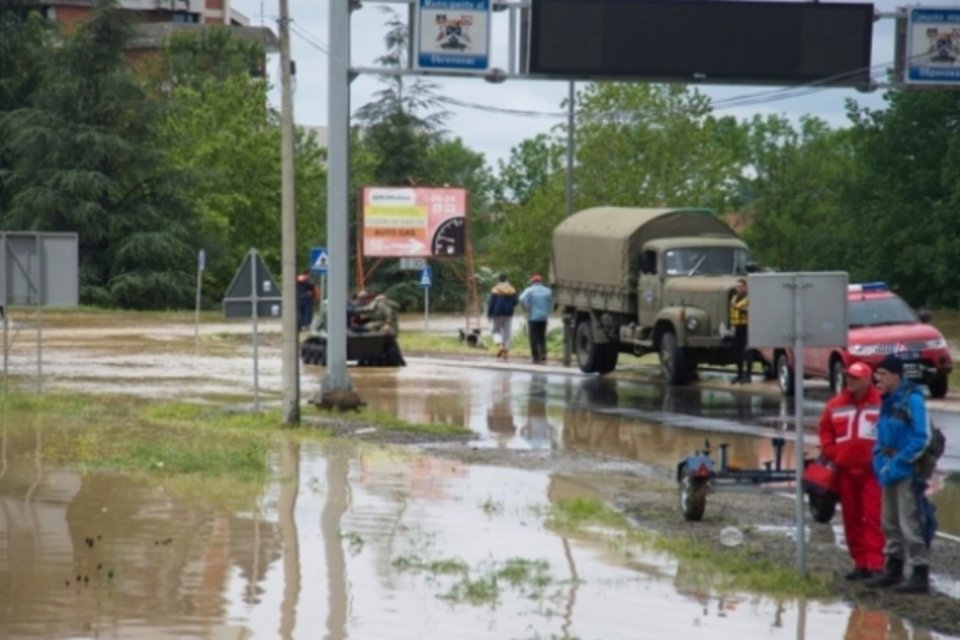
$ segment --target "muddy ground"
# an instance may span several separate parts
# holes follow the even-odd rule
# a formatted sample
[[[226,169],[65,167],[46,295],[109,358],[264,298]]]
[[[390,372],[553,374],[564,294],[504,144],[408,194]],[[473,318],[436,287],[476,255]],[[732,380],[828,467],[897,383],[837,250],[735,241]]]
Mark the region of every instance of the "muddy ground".
[[[591,493],[626,514],[636,525],[672,536],[683,536],[722,551],[719,533],[724,527],[735,526],[744,533],[744,547],[757,557],[772,560],[782,565],[794,565],[796,544],[789,535],[795,520],[795,503],[773,491],[740,493],[716,492],[710,495],[703,522],[687,523],[680,515],[672,468],[658,468],[581,452],[561,449],[550,451],[476,448],[463,438],[436,439],[419,434],[391,434],[387,436],[374,429],[359,429],[356,423],[306,407],[303,414],[306,423],[332,430],[339,437],[371,440],[420,449],[433,455],[486,465],[501,465],[573,477]],[[807,521],[811,531],[805,560],[809,571],[832,576],[832,594],[865,607],[883,609],[940,632],[960,636],[960,544],[939,540],[934,544],[932,570],[937,593],[920,596],[897,596],[889,591],[871,591],[859,584],[845,581],[843,576],[851,567],[846,551],[837,543],[832,526]],[[182,372],[158,360],[158,344],[166,345],[162,353],[194,350],[193,327],[186,323],[152,329],[145,340],[142,329],[99,327],[82,332],[52,330],[44,334],[50,352],[81,350],[86,368],[95,364],[96,354],[149,352],[152,366],[172,376],[164,381],[167,396],[178,386],[195,393],[208,372],[191,370]],[[226,334],[225,328],[204,327],[209,337],[202,351],[219,357],[237,353],[231,340],[212,340]],[[21,373],[30,374],[32,347],[21,338],[13,350],[25,360]],[[68,385],[82,390],[103,387],[103,378],[85,386],[85,378],[76,378]],[[107,363],[116,369],[133,368],[130,362]],[[274,337],[265,336],[265,349],[276,348]],[[240,367],[235,375],[246,380],[249,374]],[[278,371],[270,374],[279,379]]]
[[[686,522],[680,514],[673,469],[660,468],[568,450],[556,450],[545,454],[539,451],[477,448],[460,438],[441,440],[427,438],[421,434],[384,433],[339,419],[334,415],[308,416],[307,423],[331,430],[341,437],[379,441],[417,448],[433,455],[475,464],[497,465],[575,477],[584,489],[626,515],[637,527],[673,537],[682,536],[721,553],[730,551],[720,543],[720,531],[728,527],[737,527],[744,535],[743,545],[737,550],[746,550],[751,556],[781,565],[795,566],[797,551],[795,539],[796,503],[788,495],[792,490],[770,488],[742,492],[723,490],[711,492],[702,522]],[[960,636],[960,603],[956,586],[960,581],[960,543],[938,539],[934,542],[931,567],[934,592],[927,595],[901,595],[889,590],[871,590],[859,582],[848,582],[843,576],[853,567],[848,555],[835,536],[834,525],[839,526],[839,512],[830,524],[815,523],[807,514],[808,537],[805,547],[805,566],[810,573],[829,577],[831,595],[861,607],[889,611],[922,627],[946,634]]]

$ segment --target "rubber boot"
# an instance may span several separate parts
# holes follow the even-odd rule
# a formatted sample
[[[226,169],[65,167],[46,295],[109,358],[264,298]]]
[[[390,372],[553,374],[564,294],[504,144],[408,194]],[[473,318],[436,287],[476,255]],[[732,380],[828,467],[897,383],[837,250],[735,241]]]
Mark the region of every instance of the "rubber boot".
[[[504,361],[508,361],[509,351],[508,349],[504,349],[503,351],[502,358]]]
[[[903,580],[904,563],[903,559],[888,556],[884,572],[866,581],[866,586],[870,588],[885,588],[890,587],[899,583]]]
[[[914,566],[911,576],[907,580],[895,586],[893,590],[897,593],[912,594],[928,593],[930,589],[929,580],[929,567],[925,565]]]

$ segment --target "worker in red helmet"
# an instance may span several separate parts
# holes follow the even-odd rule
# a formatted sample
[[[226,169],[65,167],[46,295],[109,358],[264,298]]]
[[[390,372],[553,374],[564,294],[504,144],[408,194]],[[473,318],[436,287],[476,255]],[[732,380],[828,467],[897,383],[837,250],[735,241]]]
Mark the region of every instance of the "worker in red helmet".
[[[825,405],[819,424],[819,440],[823,455],[834,464],[836,470],[845,537],[849,553],[854,563],[854,569],[845,576],[849,580],[864,580],[882,572],[884,565],[884,537],[881,525],[881,489],[872,467],[872,453],[876,438],[876,427],[882,400],[880,392],[873,383],[873,370],[864,362],[855,362],[845,370],[845,387]]]

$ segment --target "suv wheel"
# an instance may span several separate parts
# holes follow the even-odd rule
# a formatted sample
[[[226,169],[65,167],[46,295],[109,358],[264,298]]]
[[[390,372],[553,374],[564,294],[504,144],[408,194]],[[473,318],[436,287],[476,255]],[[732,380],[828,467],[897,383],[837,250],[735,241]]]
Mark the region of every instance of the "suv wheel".
[[[794,393],[794,373],[789,363],[789,361],[785,353],[780,353],[777,357],[776,366],[778,385],[782,394],[787,397],[793,397]]]
[[[842,360],[835,357],[831,360],[830,373],[830,385],[831,391],[834,395],[844,388],[845,382],[845,369]]]
[[[948,376],[945,374],[938,374],[929,382],[928,386],[930,393],[933,398],[942,398],[946,396],[948,389]]]

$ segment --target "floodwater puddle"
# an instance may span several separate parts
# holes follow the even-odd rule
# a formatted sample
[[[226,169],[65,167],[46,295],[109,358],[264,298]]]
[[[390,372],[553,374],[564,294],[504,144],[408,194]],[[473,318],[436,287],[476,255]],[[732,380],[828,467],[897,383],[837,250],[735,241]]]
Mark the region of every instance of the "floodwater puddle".
[[[743,593],[719,593],[670,555],[634,547],[625,554],[600,533],[565,534],[549,527],[549,510],[557,501],[585,495],[575,480],[542,472],[466,464],[417,453],[345,443],[279,443],[270,458],[277,479],[249,495],[247,505],[219,504],[215,495],[203,503],[179,496],[158,481],[48,467],[34,453],[42,436],[20,428],[14,438],[4,428],[0,480],[0,638],[165,638],[494,639],[743,638],[936,638],[882,612],[831,602],[780,600]]]

